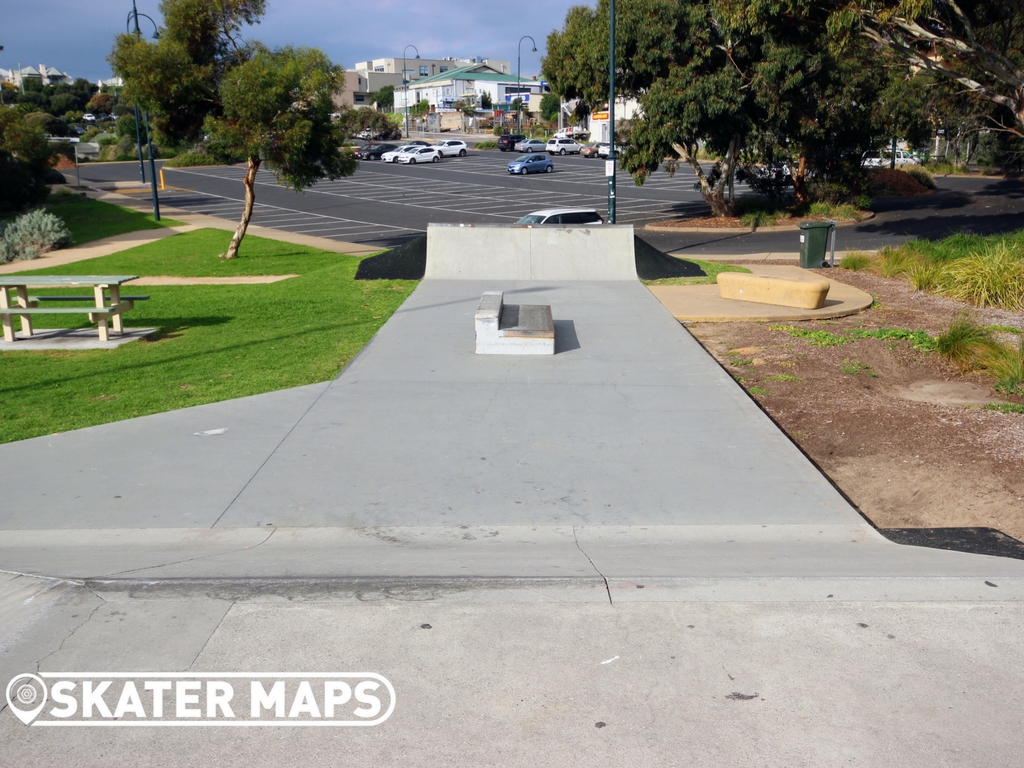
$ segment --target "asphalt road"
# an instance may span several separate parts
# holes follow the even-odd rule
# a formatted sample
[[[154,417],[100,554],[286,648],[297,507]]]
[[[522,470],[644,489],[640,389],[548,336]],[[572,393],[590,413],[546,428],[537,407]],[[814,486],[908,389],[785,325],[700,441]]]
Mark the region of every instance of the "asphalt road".
[[[516,155],[494,151],[474,151],[464,158],[447,158],[440,163],[412,166],[363,161],[351,178],[322,182],[301,193],[284,188],[269,171],[261,171],[257,179],[257,201],[253,219],[254,224],[338,240],[391,247],[424,233],[428,223],[511,223],[528,212],[551,207],[588,207],[607,212],[607,186],[603,161],[571,156],[555,158],[555,173],[525,176],[509,176],[504,167]],[[914,198],[878,198],[874,203],[875,219],[839,230],[836,249],[874,249],[919,237],[936,238],[959,232],[987,234],[1012,231],[1024,226],[1024,182],[994,178],[940,177],[936,193]],[[702,215],[708,211],[695,187],[695,176],[686,168],[671,176],[659,170],[641,188],[634,185],[630,176],[620,171],[617,177],[617,222],[640,225],[682,215]],[[165,169],[166,190],[160,194],[163,204],[233,220],[241,216],[243,167]],[[713,233],[668,233],[644,231],[643,238],[665,251],[688,251],[695,255],[797,251],[799,246],[795,232]],[[107,163],[82,166],[83,184],[139,180],[139,169],[134,163]],[[736,194],[748,194],[750,189],[740,184]]]

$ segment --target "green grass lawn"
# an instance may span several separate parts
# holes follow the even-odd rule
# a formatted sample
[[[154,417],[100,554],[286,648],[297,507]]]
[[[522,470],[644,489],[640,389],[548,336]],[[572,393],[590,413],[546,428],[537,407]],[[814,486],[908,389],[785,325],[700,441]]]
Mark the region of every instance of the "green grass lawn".
[[[51,195],[51,202],[45,209],[62,219],[72,234],[74,245],[81,245],[111,236],[142,230],[149,230],[180,225],[182,222],[166,219],[156,222],[151,214],[147,214],[76,195]]]
[[[109,256],[35,272],[39,274],[121,274],[195,276],[298,274],[296,278],[265,285],[142,287],[123,290],[152,296],[125,316],[127,327],[158,327],[156,335],[112,350],[0,352],[0,443],[159,412],[328,380],[338,374],[409,294],[416,281],[354,281],[358,258],[247,236],[239,259],[228,262],[216,256],[225,250],[232,233],[200,229]],[[89,327],[84,315],[57,316],[37,315],[35,327]]]
[[[689,258],[685,260],[696,264],[706,273],[706,277],[693,277],[665,278],[654,280],[644,281],[646,285],[692,285],[715,284],[717,275],[721,272],[738,272],[747,273],[751,271],[745,267],[719,262],[707,261]]]

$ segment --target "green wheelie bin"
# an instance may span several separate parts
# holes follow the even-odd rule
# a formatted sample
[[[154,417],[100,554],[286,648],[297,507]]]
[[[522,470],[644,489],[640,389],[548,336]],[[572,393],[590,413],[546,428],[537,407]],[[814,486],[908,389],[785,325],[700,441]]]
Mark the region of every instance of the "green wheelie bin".
[[[804,222],[799,225],[800,233],[800,267],[807,269],[819,268],[825,265],[825,257],[830,230],[834,227],[834,222]]]

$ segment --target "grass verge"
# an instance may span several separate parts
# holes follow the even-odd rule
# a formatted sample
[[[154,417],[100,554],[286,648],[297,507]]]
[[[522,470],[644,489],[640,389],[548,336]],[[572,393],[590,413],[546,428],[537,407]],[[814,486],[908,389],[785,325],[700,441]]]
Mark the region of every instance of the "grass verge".
[[[259,275],[294,273],[300,276],[272,284],[145,287],[150,297],[125,316],[128,327],[158,327],[156,335],[112,350],[0,352],[0,441],[5,442],[328,380],[342,369],[411,292],[416,281],[354,281],[359,259],[247,235],[239,260],[219,259],[232,233],[200,229],[109,256],[35,272],[39,274],[74,274],[126,273],[143,275],[204,276]],[[87,327],[83,316],[38,316],[37,327]]]
[[[736,272],[749,273],[750,270],[740,266],[719,262],[713,262],[690,258],[685,260],[693,263],[700,267],[707,276],[693,277],[664,278],[642,281],[647,285],[692,285],[715,284],[717,275],[722,272]]]
[[[177,221],[166,219],[156,222],[151,214],[147,214],[76,195],[63,194],[51,196],[51,202],[46,206],[46,210],[62,219],[70,231],[75,245],[81,245],[104,238],[136,231],[160,229],[165,227],[181,225]]]

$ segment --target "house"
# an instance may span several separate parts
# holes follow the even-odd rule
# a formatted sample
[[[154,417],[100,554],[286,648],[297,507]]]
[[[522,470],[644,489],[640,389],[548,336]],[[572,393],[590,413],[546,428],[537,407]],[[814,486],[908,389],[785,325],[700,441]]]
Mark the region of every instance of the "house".
[[[407,103],[410,107],[425,99],[433,110],[453,109],[467,97],[479,105],[482,95],[487,94],[493,105],[509,104],[518,97],[522,97],[528,110],[532,112],[539,111],[540,98],[546,90],[545,84],[528,75],[520,81],[515,74],[502,72],[484,63],[471,63],[411,81],[405,89],[395,89],[395,111],[403,110]]]
[[[73,84],[73,77],[55,68],[40,64],[38,69],[30,66],[4,72],[4,80],[21,88],[23,81],[36,81],[43,85],[55,85],[60,83]]]

